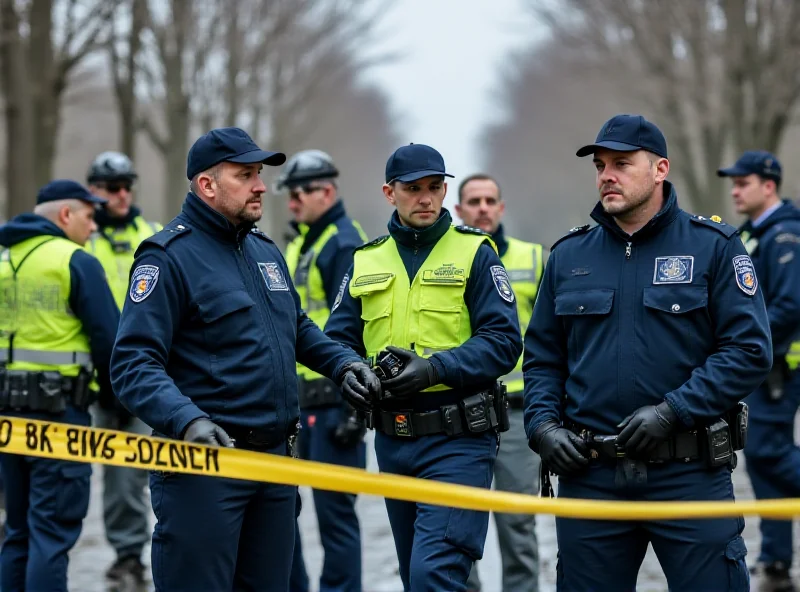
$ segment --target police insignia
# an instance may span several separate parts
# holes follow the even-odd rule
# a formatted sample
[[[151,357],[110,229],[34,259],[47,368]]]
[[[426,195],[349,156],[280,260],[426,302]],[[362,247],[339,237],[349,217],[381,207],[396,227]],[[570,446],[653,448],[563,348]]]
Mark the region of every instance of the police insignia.
[[[755,294],[757,290],[758,284],[757,278],[754,267],[750,258],[748,255],[737,255],[732,260],[735,272],[736,280],[737,284],[744,293],[751,296]]]
[[[288,291],[288,284],[284,278],[279,266],[276,262],[259,262],[258,265],[266,284],[267,288],[271,291]]]
[[[331,312],[335,311],[341,303],[342,301],[345,289],[349,280],[349,274],[346,274],[341,282],[340,287],[332,307]]]
[[[151,294],[157,283],[160,271],[157,266],[149,265],[140,265],[133,271],[129,294],[130,298],[134,303],[138,303],[144,300]]]
[[[674,284],[691,283],[693,275],[693,266],[694,260],[693,256],[666,256],[656,258],[654,271],[653,284]]]
[[[505,268],[501,266],[492,266],[490,269],[493,281],[500,296],[505,300],[510,303],[514,302],[515,296]]]

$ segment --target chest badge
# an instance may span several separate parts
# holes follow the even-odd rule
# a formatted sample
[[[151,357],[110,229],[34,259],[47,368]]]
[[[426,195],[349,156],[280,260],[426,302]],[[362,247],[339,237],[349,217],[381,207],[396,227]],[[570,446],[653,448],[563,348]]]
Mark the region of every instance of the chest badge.
[[[258,265],[266,284],[267,288],[271,291],[288,291],[288,285],[279,266],[276,262],[259,262]]]
[[[151,265],[140,265],[133,271],[129,294],[130,299],[135,303],[139,303],[145,299],[151,294],[157,283],[160,271],[159,267]]]
[[[746,294],[752,296],[756,293],[758,284],[757,278],[753,264],[749,256],[745,255],[737,255],[732,259],[735,272],[736,280],[738,287]]]
[[[693,272],[694,256],[666,256],[656,258],[654,271],[653,284],[657,285],[662,284],[678,284],[691,283],[693,276]]]

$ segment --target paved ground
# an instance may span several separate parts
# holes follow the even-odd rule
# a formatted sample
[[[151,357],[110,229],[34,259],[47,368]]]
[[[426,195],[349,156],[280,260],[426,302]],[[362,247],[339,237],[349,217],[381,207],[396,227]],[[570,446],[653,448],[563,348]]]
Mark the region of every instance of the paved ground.
[[[382,498],[363,497],[357,502],[364,535],[365,592],[402,592],[391,535]],[[105,541],[102,528],[100,504],[100,474],[103,468],[99,466],[95,469],[92,505],[82,536],[73,552],[70,567],[70,590],[85,592],[106,592],[103,572],[113,559],[113,554]],[[549,592],[555,589],[555,561],[556,545],[554,523],[552,516],[540,516],[537,523],[542,561],[541,591]],[[312,503],[308,491],[304,491],[304,506],[301,522],[309,574],[313,578],[318,577],[321,561],[321,550],[316,529]],[[500,563],[493,523],[487,541],[485,557],[480,566],[485,592],[500,592]],[[651,548],[640,573],[638,589],[643,592],[666,591],[666,584]],[[749,519],[745,532],[749,552],[748,559],[753,562],[758,555],[760,543],[756,519]],[[737,499],[750,499],[752,495],[742,462],[734,474]],[[376,470],[375,458],[371,457],[369,470]],[[753,591],[758,590],[758,584],[754,580]]]

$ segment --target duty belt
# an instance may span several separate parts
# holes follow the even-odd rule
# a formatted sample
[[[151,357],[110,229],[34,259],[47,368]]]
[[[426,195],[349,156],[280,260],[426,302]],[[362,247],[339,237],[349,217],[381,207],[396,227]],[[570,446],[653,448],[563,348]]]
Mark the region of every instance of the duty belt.
[[[298,391],[299,405],[301,409],[306,409],[318,407],[342,404],[343,400],[339,392],[339,389],[335,382],[327,378],[321,378],[309,381],[302,377],[298,377]]]
[[[522,392],[515,392],[513,393],[509,393],[507,397],[508,401],[508,408],[515,410],[524,410],[524,401]]]
[[[702,458],[702,448],[696,431],[678,433],[663,442],[651,453],[644,459],[648,462],[662,462],[672,460],[690,461]],[[626,452],[617,442],[617,435],[597,436],[586,430],[579,430],[577,433],[585,442],[592,458],[618,459],[626,457]]]
[[[222,423],[219,423],[220,427],[234,440],[234,444],[236,448],[255,450],[269,450],[277,447],[282,443],[286,442],[291,455],[293,450],[295,441],[299,427],[295,426],[286,431],[279,431],[274,429],[258,428],[249,428]]]
[[[54,413],[63,413],[68,403],[84,411],[92,402],[95,394],[89,389],[90,375],[84,370],[75,377],[68,377],[54,371],[43,372],[14,370],[9,371],[0,366],[0,410],[10,409],[17,411],[40,411]]]

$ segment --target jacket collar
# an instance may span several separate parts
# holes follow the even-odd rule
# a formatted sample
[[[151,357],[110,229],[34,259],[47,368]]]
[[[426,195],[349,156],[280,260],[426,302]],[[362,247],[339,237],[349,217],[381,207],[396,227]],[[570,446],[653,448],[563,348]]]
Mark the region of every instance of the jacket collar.
[[[390,234],[398,243],[408,247],[415,248],[430,246],[434,245],[448,230],[451,226],[452,218],[449,212],[446,208],[442,208],[438,219],[431,225],[425,228],[419,229],[403,226],[396,211],[392,215],[388,225],[388,229]]]
[[[625,241],[636,241],[644,239],[656,234],[671,223],[677,216],[680,211],[677,201],[677,195],[673,185],[669,181],[664,181],[663,188],[665,199],[661,209],[646,225],[632,235],[629,235],[618,226],[613,216],[604,211],[601,201],[597,203],[590,216],[600,225],[613,234]]]
[[[509,246],[504,233],[504,228],[502,224],[499,224],[497,230],[492,234],[492,238],[496,245],[498,250],[498,254],[500,257],[504,256],[507,251]]]
[[[195,226],[222,240],[235,243],[242,240],[253,227],[253,223],[246,223],[238,225],[234,225],[221,214],[209,206],[193,193],[189,191],[183,205],[182,211]]]
[[[345,206],[340,198],[317,220],[310,225],[293,223],[292,225],[304,238],[301,252],[305,252],[318,239],[328,226],[335,223],[346,215]]]

